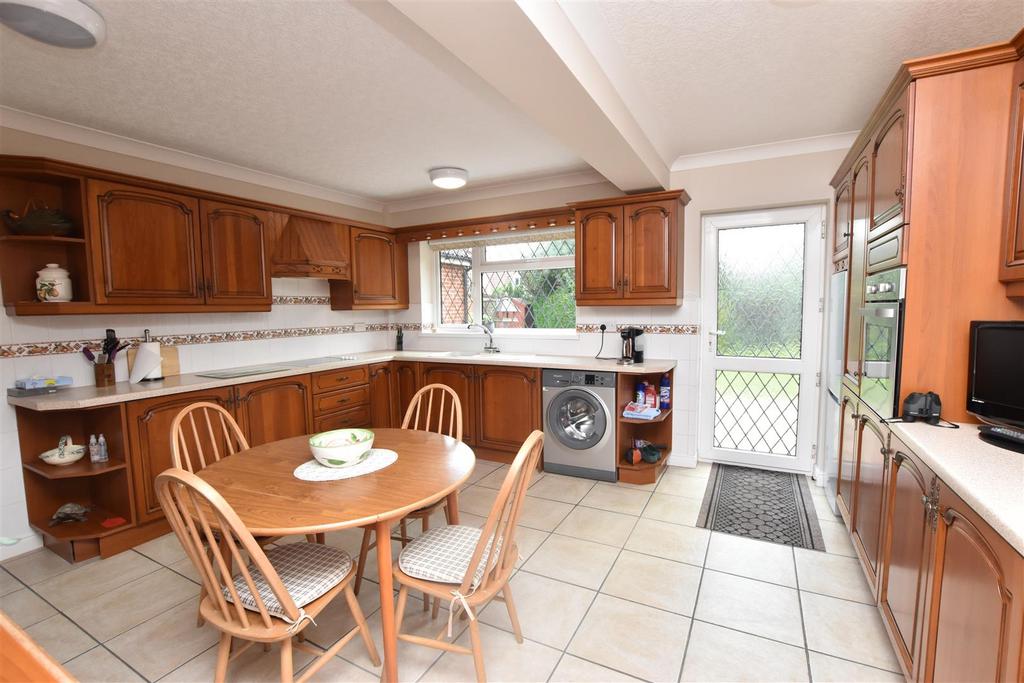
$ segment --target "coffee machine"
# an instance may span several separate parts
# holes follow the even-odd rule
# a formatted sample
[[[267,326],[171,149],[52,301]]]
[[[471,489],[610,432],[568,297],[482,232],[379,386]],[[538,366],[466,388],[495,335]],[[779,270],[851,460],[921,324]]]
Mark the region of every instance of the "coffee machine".
[[[617,364],[624,365],[630,365],[638,363],[643,363],[643,358],[644,354],[642,346],[642,342],[639,338],[643,333],[642,328],[636,327],[626,327],[619,331],[622,341],[622,352]]]

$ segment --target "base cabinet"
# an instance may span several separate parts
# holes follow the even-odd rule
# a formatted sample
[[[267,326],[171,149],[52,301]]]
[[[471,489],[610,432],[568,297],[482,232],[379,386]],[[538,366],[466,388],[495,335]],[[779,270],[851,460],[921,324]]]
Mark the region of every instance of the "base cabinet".
[[[925,600],[929,570],[933,552],[938,500],[938,478],[896,438],[890,436],[891,470],[887,487],[887,503],[886,510],[887,530],[883,553],[883,566],[879,581],[879,606],[905,675],[909,678],[916,678],[924,638]]]
[[[858,419],[857,470],[857,489],[852,531],[854,546],[860,557],[872,590],[877,588],[881,539],[883,528],[883,511],[886,498],[884,489],[888,464],[888,431],[869,410],[864,410]]]
[[[189,393],[131,402],[127,404],[127,417],[132,471],[137,519],[140,524],[164,518],[155,491],[155,477],[172,466],[170,431],[172,421],[182,409],[196,402],[203,401],[215,403],[229,410],[233,407],[234,386],[206,391]],[[210,443],[202,443],[205,451],[211,452]]]
[[[236,394],[235,410],[237,420],[251,447],[279,440],[312,433],[312,412],[311,408],[312,392],[308,374],[292,377],[244,384],[235,388]]]
[[[476,410],[473,366],[441,363],[422,363],[421,368],[422,386],[433,384],[443,384],[452,388],[460,400],[462,408],[463,430],[463,441],[470,446],[476,445]]]
[[[395,374],[391,362],[385,362],[370,365],[368,378],[369,382],[369,411],[371,427],[380,428],[388,428],[400,426],[396,419],[397,407],[395,400]]]
[[[853,526],[854,496],[857,477],[857,438],[859,425],[858,400],[855,394],[849,389],[844,387],[842,392],[840,421],[839,472],[837,479],[837,503],[842,516],[848,526]]]
[[[477,440],[478,446],[515,453],[533,430],[540,428],[539,388],[540,370],[535,368],[496,366],[475,366],[478,409]]]
[[[1019,681],[1024,673],[1021,660],[1022,626],[1024,622],[1024,560],[962,500],[949,490],[943,489],[939,495],[939,519],[937,525],[935,559],[933,571],[928,650],[923,679],[931,681]]]

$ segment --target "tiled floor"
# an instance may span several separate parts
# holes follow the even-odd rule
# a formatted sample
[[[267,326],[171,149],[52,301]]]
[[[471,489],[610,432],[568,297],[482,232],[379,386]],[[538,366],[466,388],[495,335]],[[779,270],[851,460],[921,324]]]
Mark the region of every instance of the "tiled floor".
[[[493,681],[899,681],[898,666],[843,527],[828,511],[819,489],[812,485],[828,552],[813,552],[714,533],[694,527],[709,469],[703,465],[695,470],[671,468],[658,484],[642,487],[606,484],[541,474],[532,483],[518,539],[522,558],[511,581],[526,641],[516,645],[504,606],[496,602],[480,612],[488,678]],[[6,562],[0,572],[0,606],[82,681],[203,681],[212,679],[217,635],[210,627],[195,628],[196,577],[173,535],[166,536],[109,559],[72,566],[45,550]],[[474,679],[471,658],[402,643],[399,647],[400,672],[404,680],[461,681]],[[507,468],[482,460],[461,498],[463,524],[481,524]],[[372,681],[378,676],[356,639],[314,678],[323,681]],[[231,680],[278,680],[278,655],[251,648],[230,668]],[[306,632],[310,640],[324,647],[352,625],[342,600]],[[379,643],[380,612],[375,582],[364,585],[360,600]],[[432,635],[437,629],[415,599],[410,601],[404,628]],[[327,535],[329,542],[356,554],[361,534],[358,530]],[[456,622],[463,642],[468,639],[464,622]],[[296,667],[308,665],[308,655],[297,656]]]

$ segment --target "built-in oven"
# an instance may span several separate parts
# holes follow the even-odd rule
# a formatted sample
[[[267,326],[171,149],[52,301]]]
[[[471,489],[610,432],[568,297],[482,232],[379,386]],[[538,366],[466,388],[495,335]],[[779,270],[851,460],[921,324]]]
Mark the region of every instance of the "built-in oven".
[[[864,322],[863,329],[861,399],[866,403],[883,419],[896,417],[899,413],[899,383],[902,342],[902,327],[906,285],[906,267],[900,267],[868,275],[865,282],[865,305],[862,310]]]

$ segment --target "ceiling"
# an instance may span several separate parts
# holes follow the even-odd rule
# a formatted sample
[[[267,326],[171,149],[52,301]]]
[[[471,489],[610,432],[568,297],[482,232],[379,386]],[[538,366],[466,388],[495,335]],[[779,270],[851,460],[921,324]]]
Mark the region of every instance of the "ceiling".
[[[96,50],[75,51],[48,47],[0,26],[0,105],[381,201],[440,191],[430,186],[426,170],[439,164],[469,168],[474,185],[589,169],[576,155],[509,104],[485,82],[386,4],[289,0],[232,1],[164,0],[97,0],[93,3],[107,20],[107,41]]]
[[[671,165],[679,156],[858,130],[864,124],[894,74],[900,61],[1009,39],[1024,23],[1024,3],[1019,0],[769,0],[710,3],[706,0],[624,2],[605,0],[561,0],[561,4],[664,161]]]

